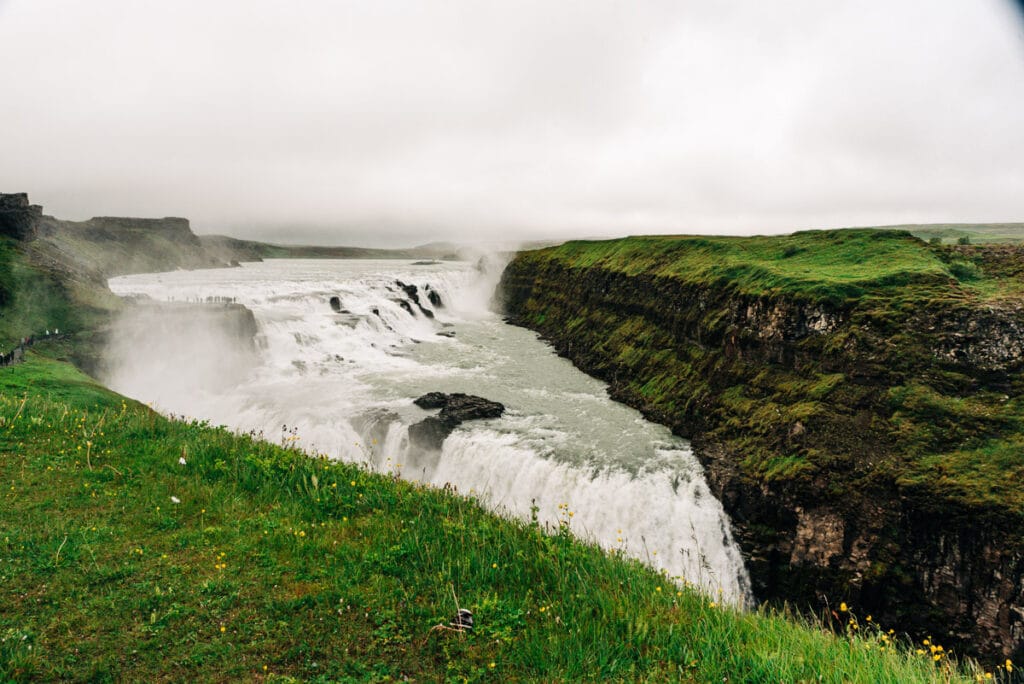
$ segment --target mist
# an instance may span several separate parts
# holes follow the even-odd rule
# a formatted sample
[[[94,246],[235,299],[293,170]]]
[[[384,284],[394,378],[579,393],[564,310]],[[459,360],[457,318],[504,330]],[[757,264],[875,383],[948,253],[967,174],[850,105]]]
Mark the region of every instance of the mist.
[[[257,326],[250,312],[240,306],[231,307],[221,304],[181,303],[177,304],[136,302],[128,305],[111,326],[102,364],[101,380],[109,387],[127,396],[145,398],[161,410],[198,405],[209,396],[233,388],[249,374],[259,361],[254,341]]]
[[[558,3],[489,1],[304,3],[123,0],[0,0],[0,66],[4,79],[0,189],[27,192],[51,214],[72,220],[98,215],[188,216],[196,231],[285,242],[395,246],[438,240],[476,241],[677,232],[778,232],[804,228],[927,222],[1022,221],[1024,208],[1024,21],[1016,3],[1000,0],[917,2],[729,2],[596,0]]]

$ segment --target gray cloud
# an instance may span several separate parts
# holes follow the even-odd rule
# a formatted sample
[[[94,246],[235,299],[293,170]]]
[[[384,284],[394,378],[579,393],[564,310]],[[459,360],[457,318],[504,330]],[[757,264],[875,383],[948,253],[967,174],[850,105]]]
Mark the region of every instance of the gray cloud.
[[[0,75],[2,79],[0,189],[27,191],[51,213],[72,219],[102,214],[189,215],[197,230],[293,241],[392,244],[433,240],[707,231],[766,232],[807,227],[907,222],[1024,220],[1024,22],[1009,0],[944,0],[923,5],[915,0],[731,2],[590,0],[496,2],[492,0],[334,2],[101,0],[0,0]]]

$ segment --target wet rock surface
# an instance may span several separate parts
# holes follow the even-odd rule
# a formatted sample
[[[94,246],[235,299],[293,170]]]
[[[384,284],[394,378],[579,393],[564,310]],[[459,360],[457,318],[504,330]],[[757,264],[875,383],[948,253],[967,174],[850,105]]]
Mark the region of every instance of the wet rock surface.
[[[415,445],[423,449],[439,450],[447,436],[465,421],[499,418],[503,415],[505,408],[501,403],[488,400],[481,397],[461,393],[449,394],[438,392],[431,392],[413,400],[416,405],[426,410],[441,409],[438,415],[429,417],[409,427],[409,439]]]
[[[415,315],[412,306],[415,305],[422,314],[428,318],[432,319],[436,316],[433,311],[423,305],[420,299],[420,289],[415,284],[407,284],[397,279],[395,283],[405,294],[408,300],[393,300],[411,315]],[[440,301],[440,297],[428,286],[424,286],[424,292],[429,302],[437,306]]]
[[[443,308],[444,306],[443,301],[439,293],[434,290],[428,285],[425,289],[427,296],[429,302],[436,308]]]

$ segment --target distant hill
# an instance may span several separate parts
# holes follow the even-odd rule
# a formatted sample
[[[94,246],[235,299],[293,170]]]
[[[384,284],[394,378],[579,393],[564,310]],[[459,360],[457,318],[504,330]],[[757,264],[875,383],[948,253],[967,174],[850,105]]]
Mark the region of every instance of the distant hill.
[[[460,259],[461,255],[458,247],[449,243],[437,243],[404,249],[391,249],[336,246],[294,245],[277,244],[246,240],[220,235],[205,235],[198,238],[203,247],[211,254],[225,261],[256,261],[268,258],[318,258],[425,259]]]
[[[905,230],[922,239],[927,240],[939,239],[943,244],[955,243],[965,237],[972,243],[1017,243],[1024,242],[1024,223],[994,223],[990,224],[914,224],[887,226],[883,228]]]

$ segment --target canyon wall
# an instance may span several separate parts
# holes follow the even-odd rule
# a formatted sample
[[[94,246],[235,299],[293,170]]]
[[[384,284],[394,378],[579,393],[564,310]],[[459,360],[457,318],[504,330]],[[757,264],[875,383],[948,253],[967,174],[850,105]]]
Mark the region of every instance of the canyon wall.
[[[497,295],[511,322],[536,330],[581,369],[608,382],[610,394],[693,441],[712,487],[730,515],[760,600],[789,603],[825,616],[845,601],[861,615],[918,638],[928,635],[961,651],[992,656],[1019,655],[1024,637],[1024,553],[1021,500],[1013,480],[1020,474],[1021,459],[998,450],[1019,436],[1024,362],[1024,309],[1013,298],[979,298],[946,270],[943,260],[964,256],[939,252],[903,233],[861,236],[856,239],[902,242],[885,246],[936,262],[936,267],[887,275],[842,297],[794,286],[753,288],[728,275],[704,279],[595,258],[584,246],[522,253],[506,268]],[[815,249],[815,240],[834,239],[824,234],[801,238],[801,249]],[[1020,250],[1006,258],[1014,264],[1024,263]],[[967,255],[985,267],[982,252]]]

